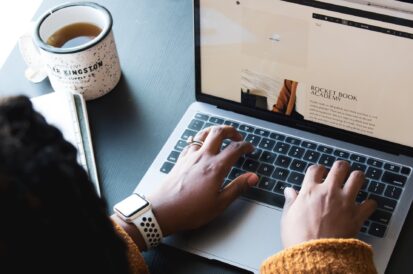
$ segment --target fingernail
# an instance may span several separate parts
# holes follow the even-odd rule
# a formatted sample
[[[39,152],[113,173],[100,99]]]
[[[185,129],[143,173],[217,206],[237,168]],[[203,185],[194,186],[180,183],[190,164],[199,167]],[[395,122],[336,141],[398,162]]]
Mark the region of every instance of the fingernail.
[[[284,190],[284,196],[286,197],[290,195],[290,192],[292,188],[290,187],[285,187]]]
[[[247,179],[247,183],[251,186],[257,185],[255,184],[257,183],[259,178],[258,177],[256,174],[252,173],[251,172]]]

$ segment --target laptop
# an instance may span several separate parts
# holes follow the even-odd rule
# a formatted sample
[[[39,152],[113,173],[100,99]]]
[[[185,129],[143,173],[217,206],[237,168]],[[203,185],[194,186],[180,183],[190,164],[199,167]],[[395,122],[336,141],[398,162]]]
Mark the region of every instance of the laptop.
[[[250,189],[213,222],[200,229],[165,239],[164,243],[207,258],[220,261],[257,273],[263,260],[283,249],[280,238],[280,221],[284,200],[283,191],[288,185],[299,191],[306,169],[315,162],[330,168],[335,160],[343,159],[349,162],[353,170],[363,170],[367,177],[357,198],[359,202],[369,197],[378,200],[378,209],[364,224],[357,237],[373,246],[375,264],[380,274],[385,271],[413,198],[413,128],[411,122],[413,115],[413,76],[413,17],[411,13],[346,1],[278,0],[196,0],[194,4],[194,18],[196,97],[197,101],[190,105],[135,191],[145,195],[157,188],[156,182],[161,182],[174,165],[188,138],[204,128],[218,124],[232,125],[241,132],[245,140],[255,145],[255,152],[242,157],[231,170],[223,185],[247,170],[255,172],[261,177],[258,186]],[[230,142],[225,139],[222,149]]]

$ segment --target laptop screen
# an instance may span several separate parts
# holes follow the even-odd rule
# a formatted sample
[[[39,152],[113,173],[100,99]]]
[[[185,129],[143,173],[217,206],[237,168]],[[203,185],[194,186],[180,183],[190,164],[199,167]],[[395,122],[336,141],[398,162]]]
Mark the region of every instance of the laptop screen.
[[[325,126],[359,135],[372,137],[408,147],[413,147],[413,14],[336,0],[326,2],[303,0],[276,1],[272,0],[199,0],[199,59],[200,81],[198,87],[203,95],[224,100],[252,110],[258,111],[300,123]]]

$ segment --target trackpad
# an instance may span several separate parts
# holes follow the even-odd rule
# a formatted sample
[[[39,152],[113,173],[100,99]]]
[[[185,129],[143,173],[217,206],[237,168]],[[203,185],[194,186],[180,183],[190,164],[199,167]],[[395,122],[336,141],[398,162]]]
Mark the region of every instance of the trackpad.
[[[225,213],[206,226],[189,234],[187,245],[189,249],[198,254],[209,258],[218,260],[244,268],[258,270],[262,262],[268,257],[274,254],[282,249],[279,226],[282,214],[280,210],[264,206],[242,199],[237,199],[225,212]]]

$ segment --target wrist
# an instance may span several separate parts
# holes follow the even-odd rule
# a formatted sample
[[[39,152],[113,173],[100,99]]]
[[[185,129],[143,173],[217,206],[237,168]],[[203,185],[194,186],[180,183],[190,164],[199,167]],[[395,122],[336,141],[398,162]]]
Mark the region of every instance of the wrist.
[[[134,193],[116,204],[113,209],[118,218],[122,220],[121,225],[133,236],[138,234],[143,238],[144,246],[148,249],[156,247],[160,242],[163,236],[162,230],[152,210],[152,205],[145,197],[135,193]],[[135,242],[139,244],[140,239],[135,236]]]
[[[175,216],[173,215],[177,213],[175,213],[171,212],[171,208],[164,204],[158,203],[155,198],[152,202],[151,200],[152,207],[152,211],[157,220],[160,227],[162,231],[164,237],[168,236],[177,232],[177,230],[175,229],[172,221]]]
[[[147,250],[147,248],[144,240],[142,235],[135,225],[127,222],[120,218],[117,214],[112,214],[111,219],[117,223],[132,239],[136,244],[141,252]]]

